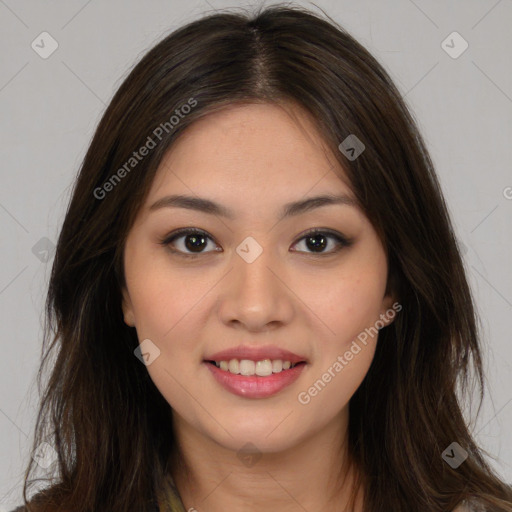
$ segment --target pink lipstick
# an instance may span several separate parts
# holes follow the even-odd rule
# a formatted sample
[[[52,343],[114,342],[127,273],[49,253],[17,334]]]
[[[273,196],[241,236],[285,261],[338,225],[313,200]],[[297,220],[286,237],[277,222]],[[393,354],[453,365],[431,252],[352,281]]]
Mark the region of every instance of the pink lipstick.
[[[295,382],[307,366],[307,361],[305,357],[275,346],[257,346],[241,345],[234,348],[221,351],[207,356],[203,362],[211,372],[216,381],[233,394],[248,398],[265,398],[273,395]]]

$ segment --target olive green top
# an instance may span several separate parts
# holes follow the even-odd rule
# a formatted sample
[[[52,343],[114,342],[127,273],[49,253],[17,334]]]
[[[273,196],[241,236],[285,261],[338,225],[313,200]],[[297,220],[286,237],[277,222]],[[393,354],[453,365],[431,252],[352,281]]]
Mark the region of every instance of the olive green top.
[[[168,473],[165,480],[167,485],[166,488],[166,496],[157,496],[158,508],[158,512],[187,512],[182,501],[173,479],[171,475]]]

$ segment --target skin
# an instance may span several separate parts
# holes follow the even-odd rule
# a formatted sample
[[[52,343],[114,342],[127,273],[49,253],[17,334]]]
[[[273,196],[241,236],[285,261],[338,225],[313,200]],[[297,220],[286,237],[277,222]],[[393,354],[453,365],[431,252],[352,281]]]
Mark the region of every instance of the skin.
[[[126,288],[123,292],[124,322],[136,328],[139,341],[149,338],[162,352],[147,368],[153,382],[173,409],[174,431],[191,473],[172,471],[186,510],[217,512],[228,510],[261,511],[344,510],[350,493],[353,471],[345,471],[346,482],[336,492],[334,476],[345,466],[349,400],[365,377],[374,355],[377,335],[364,347],[308,404],[299,403],[298,394],[309,389],[349,348],[358,335],[389,311],[395,299],[385,295],[388,265],[384,249],[370,222],[358,207],[330,204],[278,222],[278,213],[285,203],[327,193],[353,196],[345,174],[326,147],[310,118],[298,107],[283,108],[268,104],[231,105],[192,124],[169,150],[159,168],[146,201],[128,235],[124,251]],[[256,400],[234,395],[219,385],[203,362],[206,355],[242,344],[259,345],[274,344],[306,357],[309,362],[296,382],[271,397]],[[148,206],[169,193],[207,197],[235,211],[234,220],[183,208],[166,208],[150,211]],[[159,244],[170,232],[183,227],[201,228],[211,236],[197,259],[188,259]],[[328,227],[355,241],[336,253],[337,241],[332,238],[320,254],[302,238],[306,229]],[[254,262],[248,263],[235,252],[238,245],[250,235],[264,250]],[[262,456],[251,465],[244,464],[236,454],[249,441]],[[190,253],[184,235],[173,242],[174,249]],[[355,511],[361,510],[360,493]]]

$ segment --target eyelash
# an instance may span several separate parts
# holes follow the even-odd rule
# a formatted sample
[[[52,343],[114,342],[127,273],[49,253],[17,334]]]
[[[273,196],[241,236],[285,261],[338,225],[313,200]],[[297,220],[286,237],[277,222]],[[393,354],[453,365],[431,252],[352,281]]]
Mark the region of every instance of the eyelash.
[[[203,236],[215,242],[213,238],[206,232],[197,228],[182,228],[172,233],[159,241],[160,245],[167,247],[171,252],[183,257],[194,259],[205,254],[212,252],[222,252],[220,251],[209,251],[198,253],[185,253],[170,246],[177,239],[190,234],[194,234]],[[314,253],[315,252],[305,253],[314,256],[325,256],[334,254],[340,251],[341,249],[349,247],[353,244],[353,240],[345,237],[339,233],[329,229],[313,228],[302,235],[294,244],[294,245],[306,238],[316,235],[321,234],[325,235],[336,240],[338,244],[337,248],[328,252]]]

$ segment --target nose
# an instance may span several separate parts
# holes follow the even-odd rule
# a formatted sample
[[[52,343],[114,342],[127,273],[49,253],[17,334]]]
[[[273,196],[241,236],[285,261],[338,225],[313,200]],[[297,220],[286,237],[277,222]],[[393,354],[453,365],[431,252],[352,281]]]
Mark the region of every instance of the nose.
[[[242,329],[252,332],[259,332],[273,330],[292,321],[295,312],[294,301],[294,295],[288,283],[289,279],[283,265],[278,262],[276,258],[271,256],[271,251],[264,248],[262,253],[253,261],[249,263],[237,253],[233,253],[233,267],[226,277],[218,299],[218,313],[221,320],[225,325]]]

